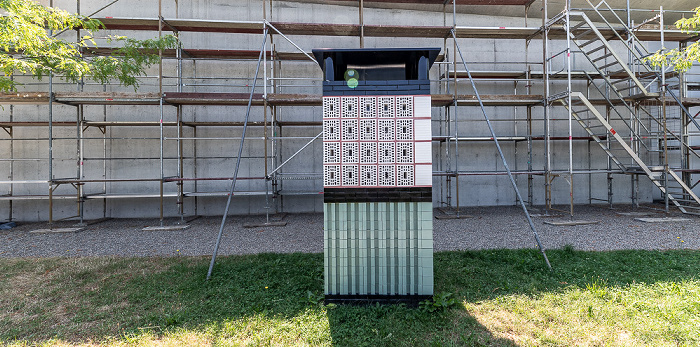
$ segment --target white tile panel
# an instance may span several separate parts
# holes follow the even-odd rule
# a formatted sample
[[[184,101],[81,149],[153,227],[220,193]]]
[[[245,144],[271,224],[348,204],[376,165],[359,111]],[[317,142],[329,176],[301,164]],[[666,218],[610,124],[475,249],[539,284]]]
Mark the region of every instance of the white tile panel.
[[[377,113],[379,118],[391,118],[395,117],[394,109],[395,107],[395,98],[392,96],[388,96],[386,97],[378,97],[378,108]]]
[[[414,142],[396,142],[396,163],[414,163]]]
[[[413,102],[413,96],[400,96],[396,98],[396,117],[413,117],[413,111],[414,107]]]
[[[369,140],[377,140],[377,119],[360,119],[360,140],[366,141]]]
[[[340,142],[323,142],[323,151],[324,149],[323,156],[324,164],[329,164],[340,163]]]
[[[352,96],[345,96],[341,98],[341,107],[342,105],[341,116],[343,118],[354,118],[358,116],[358,97]]]
[[[358,165],[342,165],[342,186],[358,186],[359,184],[358,175],[359,177],[359,169]]]
[[[414,139],[417,141],[425,141],[432,140],[431,121],[428,119],[414,119]]]
[[[431,96],[414,96],[414,117],[426,117],[431,118]]]
[[[396,119],[396,140],[413,140],[414,136],[414,119]]]
[[[432,163],[432,142],[415,142],[415,151],[414,149],[415,157],[415,163]]]
[[[359,99],[360,103],[359,108],[359,118],[372,118],[377,116],[376,108],[377,106],[377,98],[372,96],[368,96],[366,97],[360,97]]]
[[[379,142],[378,147],[378,163],[384,163],[391,164],[395,163],[395,142]]]
[[[432,164],[416,164],[415,167],[415,186],[432,186]]]
[[[340,120],[334,119],[324,119],[323,121],[324,141],[329,141],[340,140]]]
[[[342,136],[341,136],[343,141],[352,141],[358,139],[358,119],[343,119],[341,124],[342,126],[341,132]]]
[[[379,186],[395,186],[395,165],[379,165],[378,170],[378,180]]]
[[[367,164],[373,163],[377,163],[377,142],[360,142],[360,162]]]
[[[378,186],[377,177],[377,165],[360,165],[360,186]]]
[[[340,97],[323,97],[323,118],[338,118],[340,115]]]
[[[392,119],[379,119],[378,124],[378,138],[381,142],[381,140],[393,141],[395,138],[395,121]]]
[[[397,165],[397,186],[414,186],[414,174],[413,165]]]
[[[343,163],[359,163],[359,146],[358,142],[342,142],[342,157],[341,159]]]
[[[333,186],[340,186],[341,181],[340,172],[340,165],[324,165],[324,186],[332,187]]]

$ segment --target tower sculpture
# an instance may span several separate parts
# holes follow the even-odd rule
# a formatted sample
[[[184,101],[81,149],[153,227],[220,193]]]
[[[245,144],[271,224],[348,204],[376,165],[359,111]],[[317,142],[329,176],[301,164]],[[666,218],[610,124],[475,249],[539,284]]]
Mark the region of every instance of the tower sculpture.
[[[432,164],[431,101],[428,73],[440,50],[436,48],[386,49],[318,49],[313,52],[324,73],[323,93],[324,259],[325,293],[327,302],[373,301],[420,301],[433,294]]]

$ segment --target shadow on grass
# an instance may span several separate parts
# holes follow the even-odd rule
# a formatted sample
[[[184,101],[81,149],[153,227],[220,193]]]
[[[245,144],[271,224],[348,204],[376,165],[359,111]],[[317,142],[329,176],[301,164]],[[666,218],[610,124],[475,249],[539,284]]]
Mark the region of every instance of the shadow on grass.
[[[211,343],[257,344],[360,345],[515,345],[514,341],[494,336],[461,306],[434,313],[399,306],[347,307],[322,305],[323,259],[321,254],[261,254],[219,258],[211,281],[204,281],[209,259],[203,257],[0,260],[0,304],[8,308],[0,314],[0,343],[14,340],[31,344],[39,344],[52,338],[75,343],[90,341],[134,340],[145,333],[157,337],[175,333],[192,333]],[[534,250],[497,250],[435,253],[435,292],[454,293],[456,300],[472,303],[514,294],[533,295],[576,287],[584,288],[591,283],[601,281],[610,286],[696,279],[700,255],[698,251],[640,251],[584,252],[565,249],[547,251],[555,271],[550,273],[544,266],[541,256]],[[37,284],[21,296],[13,292],[13,284],[28,275],[39,277]],[[25,298],[42,297],[39,304],[28,303]],[[83,266],[91,262],[100,262],[94,266]]]

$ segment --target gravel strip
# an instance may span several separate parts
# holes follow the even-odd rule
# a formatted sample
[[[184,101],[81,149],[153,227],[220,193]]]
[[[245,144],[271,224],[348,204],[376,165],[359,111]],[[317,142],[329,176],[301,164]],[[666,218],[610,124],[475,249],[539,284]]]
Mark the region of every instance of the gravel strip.
[[[203,217],[190,222],[188,229],[169,231],[141,231],[143,227],[160,225],[158,219],[114,219],[90,225],[78,232],[66,233],[31,233],[30,231],[48,228],[47,223],[21,223],[16,228],[0,231],[0,258],[25,257],[144,256],[211,255],[220,223],[220,217]],[[544,247],[549,249],[572,245],[575,249],[600,251],[630,249],[660,250],[677,249],[700,249],[700,217],[671,213],[668,217],[684,217],[690,220],[681,222],[649,223],[634,220],[642,216],[617,214],[623,212],[646,212],[651,217],[667,217],[663,213],[643,208],[635,209],[629,206],[617,206],[612,210],[602,206],[576,206],[574,220],[599,221],[595,224],[568,226],[547,225],[544,221],[571,221],[568,215],[539,215],[542,211],[533,211],[533,220]],[[459,250],[536,248],[532,233],[521,210],[516,207],[482,207],[478,208],[463,208],[459,212],[472,217],[464,219],[434,219],[434,243],[436,251]],[[264,216],[229,217],[218,254],[223,255],[265,253],[291,253],[295,252],[320,253],[323,249],[323,214],[290,214],[283,218],[287,226],[244,228],[242,224],[265,222]],[[54,228],[74,227],[74,222],[54,223]],[[174,225],[180,219],[167,219],[165,225]],[[444,213],[435,209],[435,215]]]

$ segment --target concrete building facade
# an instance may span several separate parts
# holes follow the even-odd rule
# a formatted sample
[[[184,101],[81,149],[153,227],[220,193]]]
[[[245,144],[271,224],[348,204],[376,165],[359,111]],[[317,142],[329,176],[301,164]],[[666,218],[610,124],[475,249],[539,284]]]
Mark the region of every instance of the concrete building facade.
[[[695,147],[700,130],[691,119],[699,110],[697,67],[684,74],[650,74],[634,53],[688,44],[694,38],[668,25],[694,7],[688,0],[667,5],[662,17],[652,1],[637,3],[644,9],[631,12],[621,0],[601,4],[596,12],[586,1],[567,5],[559,2],[511,0],[505,6],[474,0],[447,1],[296,1],[248,0],[226,1],[152,1],[120,0],[115,2],[54,0],[41,2],[101,19],[107,28],[99,33],[97,54],[107,54],[112,44],[105,39],[109,34],[143,38],[175,33],[181,41],[181,48],[163,53],[162,64],[150,67],[137,91],[114,84],[102,85],[88,80],[76,86],[58,78],[39,80],[19,75],[20,92],[0,95],[0,220],[43,220],[221,215],[228,192],[246,119],[249,114],[231,213],[323,212],[322,92],[322,74],[310,53],[315,48],[362,48],[442,47],[438,61],[431,67],[433,195],[434,207],[513,205],[516,199],[471,84],[472,79],[526,203],[573,211],[574,204],[644,203],[669,197],[669,206],[682,205],[689,213],[697,202],[693,189],[698,158]],[[76,39],[76,32],[65,32],[60,37]],[[603,47],[590,53],[594,45]]]

